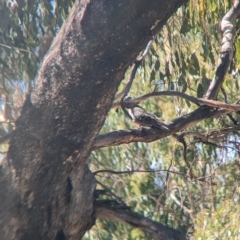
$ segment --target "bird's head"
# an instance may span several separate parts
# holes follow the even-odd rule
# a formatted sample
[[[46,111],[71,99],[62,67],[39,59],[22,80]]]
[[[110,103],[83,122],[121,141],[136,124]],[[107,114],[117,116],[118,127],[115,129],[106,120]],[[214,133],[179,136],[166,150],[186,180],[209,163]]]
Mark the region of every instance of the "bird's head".
[[[124,99],[122,103],[124,106],[124,107],[130,109],[128,108],[132,108],[137,105],[136,103],[132,101],[132,97],[128,97]]]

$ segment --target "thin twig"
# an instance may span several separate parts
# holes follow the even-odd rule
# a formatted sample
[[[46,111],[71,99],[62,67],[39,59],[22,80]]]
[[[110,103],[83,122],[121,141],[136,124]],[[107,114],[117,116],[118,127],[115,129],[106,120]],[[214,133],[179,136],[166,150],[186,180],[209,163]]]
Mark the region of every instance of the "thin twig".
[[[193,136],[198,138],[203,139],[207,141],[210,139],[208,138],[219,137],[217,138],[222,137],[226,134],[227,134],[231,133],[235,131],[239,131],[240,129],[240,125],[234,125],[234,126],[217,130],[210,131],[206,133],[192,132],[194,131],[182,132],[179,136],[185,137],[183,136]]]
[[[225,90],[223,86],[221,87],[221,91],[223,94],[224,98],[224,102],[227,103],[228,103],[228,98]]]
[[[163,210],[167,212],[174,217],[177,221],[182,223],[183,225],[188,226],[189,226],[186,222],[179,218],[176,213],[172,210],[164,206],[164,204],[163,204],[157,199],[151,195],[149,193],[148,197],[154,201],[155,201],[156,204],[160,206]]]
[[[153,39],[149,41],[145,49],[141,55],[140,58],[136,59],[136,60],[133,64],[131,71],[130,79],[128,81],[125,87],[121,92],[116,94],[115,96],[115,100],[119,99],[121,96],[121,100],[120,102],[124,101],[123,100],[128,94],[130,90],[138,68],[141,64],[148,53],[151,47],[154,40],[154,37]],[[119,106],[120,108],[120,103]],[[114,103],[113,104],[114,106]]]
[[[171,197],[176,203],[178,205],[182,208],[185,210],[183,211],[185,211],[189,214],[190,214],[191,217],[192,210],[183,205],[182,204],[176,197],[173,193],[170,194]]]
[[[120,174],[125,174],[142,173],[151,173],[164,172],[168,172],[184,176],[185,175],[179,172],[173,171],[166,169],[150,170],[140,170],[124,171],[116,171],[108,169],[103,169],[105,170],[98,170],[92,173],[95,175],[100,174],[98,173],[103,173]]]
[[[38,62],[40,62],[38,58],[33,51],[24,49],[11,46],[10,46],[0,43],[0,46],[13,50],[18,50],[24,52],[30,53],[35,57]]]
[[[104,190],[114,197],[116,199],[122,204],[126,205],[124,201],[121,201],[123,200],[119,197],[106,186],[102,183],[96,179],[96,181],[103,189],[104,187]]]
[[[160,92],[153,92],[142,96],[131,100],[131,102],[138,104],[139,103],[148,99],[153,98],[151,97],[168,96],[175,96],[180,97],[189,101],[199,106],[198,102],[198,98],[196,98],[194,97],[181,92],[175,91],[162,91]],[[111,108],[115,108],[120,107],[121,103],[122,102],[114,102]]]
[[[129,102],[135,103],[137,104],[153,97],[166,96],[175,96],[180,97],[189,101],[197,105],[198,106],[207,106],[215,108],[219,108],[227,110],[237,112],[235,111],[240,111],[240,106],[238,103],[239,101],[233,104],[229,104],[222,102],[200,98],[196,98],[194,97],[181,92],[175,91],[163,91],[159,92],[153,92],[131,100]],[[120,106],[121,104],[120,102],[116,102],[112,104],[112,108],[115,108]]]
[[[180,142],[183,144],[183,158],[187,167],[189,171],[189,175],[191,180],[195,178],[194,174],[193,173],[192,168],[190,164],[187,159],[187,145],[183,136],[178,135],[174,134],[173,136]]]

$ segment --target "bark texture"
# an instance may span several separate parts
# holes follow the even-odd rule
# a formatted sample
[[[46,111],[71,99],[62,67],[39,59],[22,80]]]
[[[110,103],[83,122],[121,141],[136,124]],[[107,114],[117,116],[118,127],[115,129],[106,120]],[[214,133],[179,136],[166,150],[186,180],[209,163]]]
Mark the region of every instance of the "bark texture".
[[[11,140],[8,156],[1,166],[0,173],[0,200],[0,235],[2,240],[28,240],[53,239],[57,240],[72,239],[80,239],[87,230],[91,228],[95,220],[93,213],[93,194],[95,186],[94,177],[88,169],[87,162],[95,138],[99,132],[111,105],[118,86],[127,68],[145,46],[154,33],[158,31],[179,6],[188,0],[158,0],[113,1],[105,0],[82,0],[76,2],[68,18],[45,57],[36,77],[36,84],[33,91],[26,101]]]

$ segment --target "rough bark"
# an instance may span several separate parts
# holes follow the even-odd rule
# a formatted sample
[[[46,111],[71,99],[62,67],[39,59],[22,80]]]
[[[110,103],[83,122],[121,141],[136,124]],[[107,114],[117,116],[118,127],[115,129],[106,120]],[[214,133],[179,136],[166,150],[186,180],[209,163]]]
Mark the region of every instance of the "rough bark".
[[[141,0],[132,1],[126,0],[121,1],[97,0],[82,0],[76,2],[67,20],[53,43],[40,68],[36,80],[36,85],[33,91],[26,101],[10,142],[10,147],[7,159],[3,163],[0,170],[0,200],[0,235],[3,240],[53,239],[57,240],[70,239],[80,239],[84,234],[94,223],[95,219],[93,213],[93,193],[95,186],[94,178],[88,169],[87,162],[94,141],[103,123],[119,84],[127,68],[133,61],[149,40],[163,25],[167,20],[185,0],[161,0],[157,1]]]

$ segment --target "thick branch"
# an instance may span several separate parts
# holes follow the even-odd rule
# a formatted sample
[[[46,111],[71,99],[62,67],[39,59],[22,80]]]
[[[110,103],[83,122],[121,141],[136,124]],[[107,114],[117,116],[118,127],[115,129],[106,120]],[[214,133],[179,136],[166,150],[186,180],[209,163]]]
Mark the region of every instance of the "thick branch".
[[[200,98],[196,98],[180,92],[168,91],[163,91],[161,92],[153,92],[132,100],[128,100],[131,102],[138,103],[142,101],[146,100],[152,97],[167,95],[168,96],[178,96],[190,101],[198,105],[203,106],[211,106],[209,107],[224,109],[222,110],[216,110],[209,108],[200,108],[191,113],[181,117],[174,120],[168,125],[169,131],[158,131],[157,129],[147,128],[138,129],[124,130],[115,131],[108,133],[100,135],[96,138],[94,145],[94,149],[103,148],[101,147],[113,146],[123,144],[127,144],[133,142],[149,142],[157,140],[173,134],[186,128],[191,126],[196,123],[206,118],[215,117],[233,112],[240,111],[240,104],[227,104],[222,102],[211,100],[204,99]],[[121,104],[119,103],[115,103],[115,107]]]
[[[221,54],[215,76],[210,85],[207,91],[206,96],[207,99],[214,99],[216,98],[219,91],[224,80],[224,77],[231,62],[233,57],[233,40],[235,32],[234,33],[234,28],[233,24],[239,16],[240,14],[240,4],[239,0],[236,0],[233,7],[230,10],[224,17],[222,21],[221,20],[220,28],[223,33],[221,52]]]
[[[113,131],[109,133],[99,135],[95,140],[94,144],[93,149],[96,149],[105,147],[131,143],[132,142],[150,142],[158,140],[171,135],[195,124],[198,122],[207,118],[216,117],[229,113],[229,110],[218,110],[205,107],[206,108],[200,108],[191,113],[181,117],[177,118],[171,122],[168,127],[171,131],[163,130],[159,130],[152,128],[147,128],[147,127],[139,129]]]
[[[137,228],[138,228],[150,234],[154,239],[159,240],[184,240],[186,239],[184,235],[179,231],[168,227],[154,221],[139,214],[132,212],[129,210],[125,209],[121,209],[108,206],[105,206],[102,204],[95,206],[95,216],[98,218],[116,221],[125,223]]]

